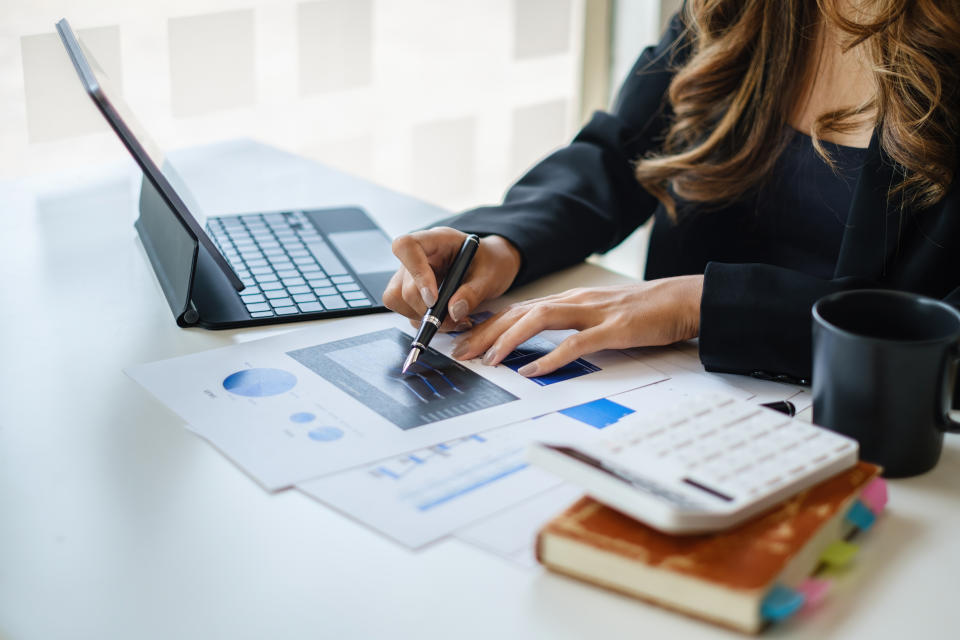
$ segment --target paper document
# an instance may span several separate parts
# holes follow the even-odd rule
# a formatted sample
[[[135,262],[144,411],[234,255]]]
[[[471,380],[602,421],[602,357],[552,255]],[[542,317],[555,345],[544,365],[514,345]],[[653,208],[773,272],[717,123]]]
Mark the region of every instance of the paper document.
[[[540,529],[583,495],[582,488],[569,484],[560,484],[492,516],[458,531],[455,537],[526,568],[536,567],[535,546],[536,537]]]
[[[281,489],[295,483],[423,447],[486,430],[664,379],[660,372],[617,351],[598,352],[583,359],[585,364],[547,383],[522,377],[508,366],[487,367],[477,360],[460,364],[448,357],[453,339],[445,334],[438,335],[411,376],[398,373],[412,338],[409,322],[394,313],[351,318],[214,350],[129,368],[127,373],[186,421],[191,429],[208,440],[269,490]],[[536,339],[547,343],[557,342],[547,331]]]
[[[377,530],[405,546],[418,548],[449,535],[460,528],[560,484],[562,479],[529,465],[526,459],[526,448],[534,440],[559,438],[566,442],[574,443],[597,434],[596,427],[560,415],[559,420],[535,419],[449,441],[370,465],[297,484],[298,489]]]

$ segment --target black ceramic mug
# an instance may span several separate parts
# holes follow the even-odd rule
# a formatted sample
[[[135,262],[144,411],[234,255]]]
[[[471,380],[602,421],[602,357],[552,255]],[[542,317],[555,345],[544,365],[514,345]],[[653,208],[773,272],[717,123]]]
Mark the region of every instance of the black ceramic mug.
[[[923,473],[936,465],[942,451],[944,431],[960,432],[960,425],[948,416],[952,405],[960,345],[960,312],[940,301],[904,292],[884,290],[853,290],[829,295],[817,301],[813,307],[813,422],[856,439],[860,444],[860,458],[883,466],[886,477],[903,477]]]

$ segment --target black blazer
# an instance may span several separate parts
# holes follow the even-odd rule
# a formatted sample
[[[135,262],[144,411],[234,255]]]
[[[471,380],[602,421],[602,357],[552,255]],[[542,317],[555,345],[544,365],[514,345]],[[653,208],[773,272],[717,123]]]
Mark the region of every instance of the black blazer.
[[[502,235],[518,247],[524,261],[515,286],[580,262],[593,253],[611,249],[652,216],[656,216],[646,270],[647,279],[697,272],[705,273],[700,322],[700,358],[708,370],[809,379],[811,368],[811,305],[821,296],[844,289],[877,287],[908,290],[960,304],[960,198],[955,181],[945,198],[926,211],[903,208],[898,197],[887,199],[888,188],[897,178],[896,169],[880,148],[874,133],[855,189],[833,279],[825,279],[782,267],[759,263],[751,256],[735,254],[745,229],[711,222],[708,213],[674,227],[659,202],[636,183],[631,162],[657,147],[672,114],[665,94],[675,69],[684,62],[688,48],[679,17],[675,16],[659,44],[644,51],[624,84],[610,113],[597,112],[571,143],[537,164],[508,191],[501,205],[470,210],[444,223],[467,232]],[[685,243],[702,245],[705,236],[711,239],[700,263],[675,259]]]

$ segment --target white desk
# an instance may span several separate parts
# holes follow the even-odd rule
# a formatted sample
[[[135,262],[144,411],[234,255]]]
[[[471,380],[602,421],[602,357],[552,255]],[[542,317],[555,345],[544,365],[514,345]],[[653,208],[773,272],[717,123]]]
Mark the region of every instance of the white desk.
[[[414,554],[294,491],[269,495],[122,374],[122,367],[231,343],[238,333],[178,329],[133,236],[132,223],[138,181],[131,167],[125,166],[0,185],[0,273],[3,277],[0,335],[0,638],[33,639],[82,638],[591,638],[734,637],[738,635],[539,570],[526,571],[453,539]],[[960,614],[960,441],[951,435],[938,469],[918,479],[892,482],[890,510],[867,536],[856,569],[839,581],[824,609],[804,622],[775,629],[771,635],[804,638],[956,638]],[[181,171],[212,213],[359,202],[392,234],[429,222],[443,212],[256,144],[232,142],[179,154]],[[582,266],[528,287],[517,294],[526,297],[567,287],[616,281],[619,277],[592,266]]]

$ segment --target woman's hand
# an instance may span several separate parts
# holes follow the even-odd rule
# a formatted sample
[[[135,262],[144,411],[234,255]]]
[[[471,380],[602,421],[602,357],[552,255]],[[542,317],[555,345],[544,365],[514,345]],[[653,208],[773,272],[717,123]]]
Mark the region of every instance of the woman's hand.
[[[400,236],[393,241],[392,250],[403,265],[392,278],[383,295],[384,306],[409,318],[414,326],[418,326],[427,308],[436,303],[438,292],[438,284],[461,248],[467,234],[448,227],[437,227]],[[485,300],[501,295],[510,287],[521,267],[520,252],[505,238],[493,235],[482,238],[461,286],[450,299],[448,306],[448,316],[441,327],[443,331],[470,329],[469,313]]]
[[[520,344],[544,330],[555,329],[575,329],[579,332],[569,336],[551,352],[521,368],[518,373],[528,377],[545,375],[583,355],[606,349],[621,349],[638,346],[663,345],[696,337],[699,332],[699,316],[703,282],[702,274],[661,279],[648,282],[616,287],[577,289],[513,305],[460,337],[455,344],[453,356],[464,361],[483,354],[482,363],[489,365],[497,365]]]

